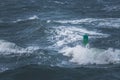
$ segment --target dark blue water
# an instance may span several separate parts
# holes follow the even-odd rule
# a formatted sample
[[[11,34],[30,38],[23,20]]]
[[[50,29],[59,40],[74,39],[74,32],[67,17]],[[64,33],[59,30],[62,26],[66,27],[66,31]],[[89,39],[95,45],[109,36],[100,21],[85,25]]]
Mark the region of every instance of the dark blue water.
[[[120,0],[22,0],[24,1],[18,0],[1,0],[0,3],[0,80],[119,80],[120,68],[120,4]],[[82,36],[87,33],[89,36],[89,45],[86,47],[83,46],[82,41]]]

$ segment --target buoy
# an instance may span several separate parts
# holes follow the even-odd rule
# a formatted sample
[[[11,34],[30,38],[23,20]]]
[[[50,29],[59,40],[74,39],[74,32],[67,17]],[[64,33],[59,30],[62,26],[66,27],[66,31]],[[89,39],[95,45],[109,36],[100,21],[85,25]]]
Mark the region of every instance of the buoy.
[[[89,40],[88,36],[89,35],[85,34],[83,36],[83,44],[86,46],[88,44]]]

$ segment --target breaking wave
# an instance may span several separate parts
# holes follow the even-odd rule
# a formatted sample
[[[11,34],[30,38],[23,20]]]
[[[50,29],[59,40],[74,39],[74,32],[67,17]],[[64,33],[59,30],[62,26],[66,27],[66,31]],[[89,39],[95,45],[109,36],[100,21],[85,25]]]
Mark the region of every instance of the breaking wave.
[[[32,52],[39,49],[39,47],[35,47],[34,45],[34,47],[30,46],[31,47],[23,48],[18,46],[14,43],[3,40],[0,40],[0,55],[4,55],[15,54],[16,55],[24,53],[34,53]]]
[[[109,35],[101,33],[99,33],[96,31],[92,31],[79,27],[81,28],[72,26],[71,27],[69,26],[70,27],[62,26],[58,26],[60,27],[55,27],[51,33],[55,33],[54,34],[53,36],[49,36],[51,37],[51,41],[55,42],[54,43],[53,48],[58,48],[59,53],[62,53],[63,55],[72,58],[69,61],[73,63],[75,63],[79,65],[97,64],[115,64],[120,62],[120,50],[118,49],[111,48],[105,49],[95,48],[90,46],[88,47],[84,47],[82,44],[82,37],[86,32],[89,36],[90,40],[94,39],[92,38],[104,38],[109,36]],[[72,45],[72,46],[69,45],[73,44]]]
[[[70,57],[73,57],[68,61],[79,64],[80,65],[96,64],[113,64],[120,63],[120,50],[118,49],[109,48],[108,50],[95,48],[86,48],[79,45],[78,45],[74,47],[65,47],[59,52],[64,54],[63,55]]]

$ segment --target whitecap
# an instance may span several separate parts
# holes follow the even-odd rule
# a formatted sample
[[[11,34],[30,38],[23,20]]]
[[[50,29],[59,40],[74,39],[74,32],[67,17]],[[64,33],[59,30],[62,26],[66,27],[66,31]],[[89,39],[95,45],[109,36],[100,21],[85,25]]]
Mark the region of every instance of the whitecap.
[[[110,48],[107,50],[103,49],[91,48],[86,48],[79,45],[78,45],[74,47],[64,47],[61,51],[60,49],[60,53],[63,53],[64,56],[73,57],[68,61],[75,63],[79,64],[77,65],[81,65],[96,64],[107,64],[114,63],[112,64],[120,63],[120,50],[117,49],[115,50],[111,48]]]
[[[0,55],[4,55],[13,54],[13,53],[17,55],[17,54],[28,53],[32,53],[34,51],[39,49],[39,47],[30,46],[26,48],[21,48],[23,47],[18,46],[14,43],[3,40],[0,40]]]
[[[63,24],[87,24],[91,25],[95,27],[108,28],[120,28],[119,24],[120,26],[120,18],[85,18],[83,19],[69,20],[52,20],[55,22]]]
[[[34,15],[28,18],[30,20],[39,19],[38,16]]]
[[[14,21],[11,22],[15,23],[23,21],[32,20],[38,19],[40,18],[36,15],[32,15],[34,16],[31,16],[27,18],[20,18]]]
[[[74,20],[58,20],[53,22],[63,23],[62,24],[68,23],[72,24],[76,24],[87,23],[85,22],[90,23],[97,20],[98,19],[92,18],[83,18],[85,19],[80,19],[76,20],[78,19]]]

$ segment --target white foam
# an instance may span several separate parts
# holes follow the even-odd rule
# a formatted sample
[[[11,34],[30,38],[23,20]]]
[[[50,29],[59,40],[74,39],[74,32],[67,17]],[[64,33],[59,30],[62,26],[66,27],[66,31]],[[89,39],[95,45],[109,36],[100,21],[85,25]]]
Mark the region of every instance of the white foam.
[[[38,16],[34,15],[30,17],[29,16],[29,20],[39,19]]]
[[[61,4],[65,4],[62,2],[58,1],[54,1],[54,3]]]
[[[89,35],[97,35],[99,37],[104,37],[108,36],[108,35],[100,33],[98,33],[94,31],[90,31],[83,28],[79,28],[71,26],[68,27],[64,26],[60,26],[56,28],[55,26],[55,29],[52,29],[55,31],[53,32],[54,31],[50,32],[53,34],[54,33],[53,37],[52,37],[56,42],[56,44],[54,45],[61,47],[59,46],[64,46],[62,45],[70,43],[80,40],[82,40],[83,35],[86,33]],[[91,36],[88,38],[93,38],[96,36]]]
[[[13,20],[14,23],[23,21],[32,20],[38,19],[40,18],[36,15],[32,15],[34,16],[31,16],[27,18],[21,18],[14,21]]]
[[[119,24],[120,26],[120,18],[110,18],[108,19],[102,20],[98,23],[98,27],[107,28],[120,28]]]
[[[76,63],[80,65],[95,64],[105,64],[114,63],[112,64],[116,63],[119,63],[120,61],[120,50],[114,50],[111,48],[110,48],[107,50],[100,49],[94,48],[86,48],[79,45],[78,45],[74,47],[67,47],[63,48],[60,52],[64,54],[65,56],[72,57],[70,61],[71,62]]]
[[[108,28],[120,28],[119,24],[120,26],[120,18],[83,18],[85,19],[71,20],[58,20],[53,22],[56,22],[64,24],[70,23],[71,24],[88,24],[93,26],[94,24],[96,28],[97,27]]]
[[[1,67],[0,65],[0,73],[6,71],[10,69],[8,68],[3,66]]]
[[[50,23],[51,21],[52,20],[47,20],[47,23]]]
[[[86,19],[73,20],[63,20],[53,21],[55,22],[62,23],[66,23],[77,24],[86,23],[84,22],[90,23],[97,20],[98,19],[92,18],[84,18]]]
[[[36,47],[31,47],[23,48],[18,46],[14,43],[9,42],[4,40],[0,40],[0,54],[5,55],[7,55],[13,53],[18,54],[27,53],[31,53],[36,50],[40,48]]]

